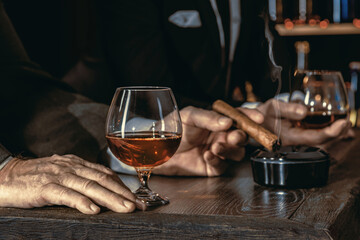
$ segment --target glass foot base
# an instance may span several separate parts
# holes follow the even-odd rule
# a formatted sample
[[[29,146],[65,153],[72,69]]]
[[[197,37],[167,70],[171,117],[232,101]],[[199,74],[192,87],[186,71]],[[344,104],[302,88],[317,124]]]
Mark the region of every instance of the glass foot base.
[[[145,203],[148,207],[156,206],[165,205],[169,203],[169,199],[165,197],[161,197],[159,194],[154,192],[149,189],[141,187],[134,192],[134,193],[138,199],[139,199]]]

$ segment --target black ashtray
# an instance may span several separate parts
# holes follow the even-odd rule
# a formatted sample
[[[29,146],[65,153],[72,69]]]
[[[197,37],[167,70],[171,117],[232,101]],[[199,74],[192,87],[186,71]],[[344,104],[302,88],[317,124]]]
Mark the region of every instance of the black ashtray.
[[[319,187],[325,185],[327,182],[330,163],[330,159],[329,154],[319,148],[303,146],[301,147],[283,147],[276,153],[263,150],[259,150],[255,151],[251,158],[251,162],[254,181],[260,185],[285,188],[304,188]]]

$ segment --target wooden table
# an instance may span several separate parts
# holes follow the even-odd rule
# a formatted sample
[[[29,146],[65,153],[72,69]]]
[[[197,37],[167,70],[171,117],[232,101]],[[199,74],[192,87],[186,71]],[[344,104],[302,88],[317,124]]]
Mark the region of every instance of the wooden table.
[[[333,143],[330,152],[337,162],[331,166],[329,183],[321,188],[288,190],[284,189],[273,189],[257,185],[253,182],[251,168],[249,161],[244,161],[232,168],[226,176],[211,178],[189,178],[152,176],[150,183],[151,188],[169,197],[171,201],[169,205],[160,207],[144,212],[139,211],[129,214],[119,214],[104,210],[100,215],[90,216],[82,214],[76,210],[64,207],[50,207],[27,210],[8,208],[0,208],[0,239],[116,239],[122,238],[131,239],[234,239],[360,239],[360,130],[357,130],[357,139]],[[138,180],[133,176],[121,176],[124,182],[133,189],[137,188]]]

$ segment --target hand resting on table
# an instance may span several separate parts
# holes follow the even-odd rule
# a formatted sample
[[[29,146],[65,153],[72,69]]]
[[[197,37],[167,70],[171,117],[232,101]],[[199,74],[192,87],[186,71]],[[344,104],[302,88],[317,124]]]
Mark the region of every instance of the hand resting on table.
[[[12,207],[27,208],[40,207],[50,205],[65,205],[77,209],[81,212],[87,214],[95,214],[100,212],[99,206],[103,206],[115,212],[124,213],[134,211],[137,206],[143,210],[144,206],[140,201],[136,201],[135,197],[129,189],[124,185],[116,174],[111,170],[101,165],[90,163],[74,155],[54,156],[48,157],[25,160],[14,158],[0,171],[0,207]]]

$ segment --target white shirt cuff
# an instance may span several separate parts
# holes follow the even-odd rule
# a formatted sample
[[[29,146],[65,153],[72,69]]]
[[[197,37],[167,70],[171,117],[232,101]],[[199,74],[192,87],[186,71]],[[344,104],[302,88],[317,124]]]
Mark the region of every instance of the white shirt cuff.
[[[12,155],[11,157],[10,155],[8,158],[3,161],[0,165],[0,170],[2,170],[11,159],[13,159]]]
[[[137,174],[135,168],[125,164],[116,158],[112,153],[109,148],[107,148],[106,155],[107,162],[109,163],[109,167],[114,171],[119,173],[135,175]]]

